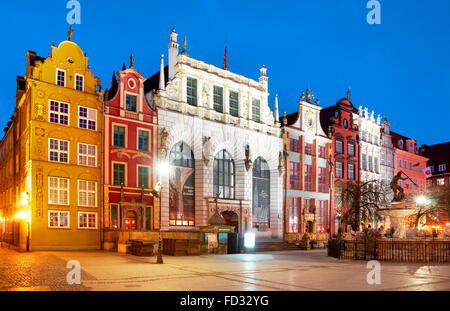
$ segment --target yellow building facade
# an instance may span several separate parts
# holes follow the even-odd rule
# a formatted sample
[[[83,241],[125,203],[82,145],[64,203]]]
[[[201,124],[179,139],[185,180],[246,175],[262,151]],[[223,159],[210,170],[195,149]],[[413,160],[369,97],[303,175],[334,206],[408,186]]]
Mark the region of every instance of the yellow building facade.
[[[17,79],[16,109],[13,118],[0,145],[0,196],[7,198],[0,205],[3,239],[23,249],[38,250],[77,250],[100,249],[102,221],[101,203],[102,127],[102,97],[99,79],[94,77],[88,65],[88,59],[77,44],[68,39],[57,46],[52,46],[49,56],[43,59],[30,50],[27,54],[27,64],[26,75]]]

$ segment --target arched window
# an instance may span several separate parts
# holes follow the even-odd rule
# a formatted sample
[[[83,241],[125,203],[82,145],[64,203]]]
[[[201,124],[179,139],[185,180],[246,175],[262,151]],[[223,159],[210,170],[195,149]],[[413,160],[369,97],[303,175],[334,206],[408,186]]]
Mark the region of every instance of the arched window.
[[[235,168],[234,161],[231,156],[226,150],[221,150],[216,156],[214,162],[214,174],[213,178],[214,196],[215,198],[218,194],[220,198],[225,199],[235,199]]]
[[[255,160],[253,170],[253,205],[252,203],[253,211],[253,223],[254,227],[260,228],[265,227],[270,227],[270,172],[269,167],[266,161],[260,157]]]
[[[183,142],[179,142],[171,150],[169,159],[171,168],[169,180],[170,184],[169,191],[169,224],[172,226],[195,226],[195,179],[194,156],[192,151],[188,145]]]

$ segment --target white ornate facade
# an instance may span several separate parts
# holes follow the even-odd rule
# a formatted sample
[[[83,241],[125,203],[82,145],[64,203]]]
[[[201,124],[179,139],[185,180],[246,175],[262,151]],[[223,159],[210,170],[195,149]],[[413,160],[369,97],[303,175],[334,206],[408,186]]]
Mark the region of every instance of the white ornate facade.
[[[382,180],[384,184],[389,185],[392,180],[394,176],[395,171],[394,166],[395,168],[395,149],[393,145],[390,130],[390,124],[385,117],[383,124],[381,126],[381,146],[382,144],[380,159],[380,169]]]
[[[230,225],[236,226],[240,234],[250,231],[256,231],[257,235],[269,238],[282,238],[282,180],[279,160],[282,149],[282,140],[280,136],[280,124],[276,122],[268,104],[268,79],[265,66],[260,71],[261,75],[258,82],[188,57],[186,49],[182,54],[178,53],[177,33],[173,30],[170,36],[168,67],[164,68],[162,59],[160,73],[147,80],[146,84],[146,97],[150,104],[158,107],[160,162],[168,161],[170,165],[170,173],[161,175],[163,188],[161,204],[162,216],[162,227],[164,231],[197,231],[198,227],[207,226],[209,220],[216,210],[216,198],[219,211]],[[186,204],[192,204],[187,193],[193,194],[193,216],[186,215]],[[175,185],[184,174],[192,175],[181,182],[181,188],[177,191]],[[189,187],[182,183],[192,180]],[[254,199],[257,192],[263,196],[257,196],[258,202]],[[177,181],[174,170],[180,174]],[[261,168],[263,172],[256,172],[255,168]],[[261,203],[266,209],[260,210]]]
[[[362,181],[381,180],[380,160],[381,154],[381,118],[379,114],[377,118],[375,118],[373,110],[370,114],[367,108],[363,108],[362,105],[359,109],[358,114],[354,113],[354,118],[359,127],[360,149],[360,180]]]

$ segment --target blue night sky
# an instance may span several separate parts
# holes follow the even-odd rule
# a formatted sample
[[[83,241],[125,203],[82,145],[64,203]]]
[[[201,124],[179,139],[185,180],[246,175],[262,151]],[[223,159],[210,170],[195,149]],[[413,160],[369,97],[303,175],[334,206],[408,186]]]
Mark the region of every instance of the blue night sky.
[[[75,25],[74,39],[89,56],[92,71],[101,78],[104,88],[108,88],[112,72],[120,70],[124,62],[128,64],[131,52],[135,55],[135,67],[147,78],[159,69],[159,53],[167,53],[168,35],[173,26],[180,35],[180,43],[186,34],[190,56],[218,66],[222,66],[224,46],[228,46],[229,70],[257,80],[261,64],[267,64],[269,77],[270,103],[273,108],[274,93],[279,93],[281,111],[293,112],[302,90],[310,86],[321,100],[321,107],[331,106],[344,96],[348,87],[352,90],[352,101],[356,107],[362,105],[382,115],[386,114],[396,132],[417,139],[420,144],[431,144],[450,141],[450,0],[380,0],[382,9],[381,25],[370,25],[366,23],[367,0],[308,0],[288,1],[282,0],[234,1],[196,0],[184,1],[132,1],[80,0],[82,10],[81,25]],[[1,128],[8,121],[14,109],[15,76],[25,74],[26,50],[34,50],[41,56],[47,56],[52,42],[59,43],[67,38],[66,1],[24,1],[7,1],[0,12],[2,47],[2,74],[0,78]]]

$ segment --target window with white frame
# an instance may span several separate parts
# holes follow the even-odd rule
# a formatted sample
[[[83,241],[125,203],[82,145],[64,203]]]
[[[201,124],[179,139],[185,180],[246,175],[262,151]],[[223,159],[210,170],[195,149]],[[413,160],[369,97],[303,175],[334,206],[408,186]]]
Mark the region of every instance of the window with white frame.
[[[57,69],[56,78],[56,83],[58,86],[62,86],[65,87],[66,76],[66,72],[65,70]]]
[[[81,212],[79,212],[78,215],[78,228],[81,229],[97,229],[97,213]]]
[[[75,74],[75,89],[79,91],[84,91],[84,76],[80,74]]]
[[[355,164],[351,163],[349,163],[348,166],[348,179],[351,180],[355,180]]]
[[[48,157],[49,161],[53,162],[68,163],[69,161],[69,143],[68,141],[51,138],[49,138],[49,153]]]
[[[97,146],[82,143],[78,143],[78,165],[86,166],[91,167],[96,167],[97,165]]]
[[[49,109],[50,114],[49,115],[49,122],[64,125],[68,125],[69,121],[69,104],[63,102],[59,102],[54,100],[50,100]]]
[[[355,156],[355,144],[353,142],[349,142],[348,145],[348,152],[349,156]]]
[[[66,211],[57,211],[49,210],[48,213],[48,227],[51,228],[70,228],[70,212]]]
[[[255,99],[252,99],[252,120],[256,122],[261,122],[261,106],[260,101],[261,100],[253,98]]]
[[[437,185],[440,186],[444,186],[445,184],[445,179],[443,178],[439,178],[441,179],[437,179]]]
[[[69,179],[65,178],[55,177],[48,177],[48,203],[52,205],[69,205],[69,189],[70,183]]]
[[[214,86],[213,89],[213,106],[214,110],[218,112],[223,113],[223,88],[218,86]]]
[[[336,169],[335,173],[337,178],[344,178],[343,166],[343,162],[337,161],[336,164]]]
[[[78,181],[78,205],[82,207],[97,207],[97,184],[95,181],[79,180]]]
[[[445,172],[446,170],[446,164],[440,164],[438,168],[439,172]]]
[[[341,154],[343,154],[343,141],[339,139],[337,139],[335,143],[336,153]]]
[[[97,110],[85,107],[79,106],[78,117],[79,115],[79,128],[91,130],[96,130],[97,118]]]

